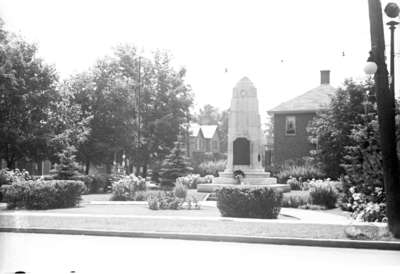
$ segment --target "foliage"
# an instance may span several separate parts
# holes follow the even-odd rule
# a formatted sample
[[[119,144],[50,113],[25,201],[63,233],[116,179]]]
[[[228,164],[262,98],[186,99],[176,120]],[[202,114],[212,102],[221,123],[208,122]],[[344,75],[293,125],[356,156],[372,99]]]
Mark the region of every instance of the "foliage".
[[[310,135],[310,140],[317,148],[311,151],[313,158],[320,164],[322,169],[329,178],[338,178],[345,173],[342,166],[344,158],[346,154],[346,147],[356,145],[356,143],[350,136],[353,129],[358,125],[363,124],[365,111],[372,112],[377,112],[371,106],[375,101],[375,97],[373,93],[372,82],[369,81],[361,83],[357,83],[351,80],[346,80],[343,88],[340,88],[332,99],[328,110],[319,112],[312,121],[307,129]],[[370,106],[365,104],[365,99],[368,91],[370,91],[368,99]]]
[[[56,90],[57,76],[54,68],[44,63],[41,59],[37,57],[37,49],[35,45],[28,43],[21,38],[14,35],[3,30],[3,23],[0,21],[0,31],[2,39],[0,39],[0,49],[1,53],[0,64],[0,158],[5,160],[9,169],[14,168],[16,161],[20,159],[32,159],[36,161],[45,159],[49,153],[48,144],[52,134],[52,128],[47,125],[49,114],[52,102],[56,101],[58,96]]]
[[[212,175],[217,177],[219,172],[221,172],[225,170],[226,166],[226,160],[219,160],[217,161],[210,161],[202,162],[199,166],[200,174],[205,175]]]
[[[281,168],[280,172],[276,175],[280,183],[287,183],[288,178],[295,178],[299,181],[305,181],[313,179],[321,179],[325,177],[325,175],[319,168],[314,165],[310,164],[306,164],[301,166],[295,165],[285,165]]]
[[[91,70],[73,77],[66,82],[67,87],[74,95],[75,100],[81,107],[84,112],[93,116],[90,125],[91,131],[87,141],[80,145],[78,159],[87,162],[110,164],[114,161],[114,156],[124,151],[130,164],[128,170],[132,170],[132,166],[141,167],[143,176],[147,176],[147,169],[151,163],[161,162],[172,148],[180,130],[187,121],[189,109],[193,101],[189,86],[184,81],[186,71],[182,69],[177,71],[172,67],[170,55],[166,52],[156,51],[151,59],[142,57],[134,46],[123,45],[117,47],[112,56],[99,60]]]
[[[290,178],[286,181],[286,185],[287,184],[289,185],[291,190],[300,190],[302,189],[302,185],[300,181],[295,178],[289,177]]]
[[[282,197],[282,193],[274,191],[273,189],[265,188],[254,188],[256,189],[248,188],[225,187],[217,191],[217,206],[220,211],[222,216],[227,217],[257,218],[277,218],[280,211]]]
[[[194,173],[198,173],[202,176],[208,175],[205,172],[205,170],[200,168],[200,165],[205,162],[215,162],[224,161],[227,159],[227,155],[223,153],[213,152],[209,152],[193,151],[191,154],[191,159],[190,157],[191,164]]]
[[[207,175],[201,178],[199,174],[190,174],[188,175],[183,177],[179,177],[176,179],[176,183],[181,183],[189,189],[196,189],[198,184],[209,184],[213,182],[214,178],[214,176],[212,175]]]
[[[187,194],[188,190],[187,187],[180,182],[177,181],[175,184],[174,190],[174,195],[179,198],[184,199],[186,199]]]
[[[59,159],[59,163],[57,166],[56,170],[57,174],[56,173],[55,179],[66,180],[70,179],[75,176],[79,174],[78,169],[78,165],[75,160],[75,154],[74,156],[75,148],[71,146],[64,148],[58,155]]]
[[[148,199],[148,203],[149,209],[156,210],[163,209],[161,210],[170,209],[176,210],[180,208],[181,208],[182,204],[183,204],[184,200],[175,196],[176,195],[172,192],[160,192],[156,195],[151,195]]]
[[[22,181],[16,182],[10,185],[5,185],[0,188],[3,195],[3,201],[7,203],[7,208],[10,209],[18,208],[33,209],[43,209],[62,208],[73,207],[79,204],[81,199],[81,195],[85,190],[84,183],[80,181],[62,180],[45,181],[40,180],[36,181]]]
[[[113,178],[111,176],[103,174],[97,174],[91,176],[93,180],[91,187],[90,185],[89,193],[93,193],[106,192],[111,188]]]
[[[193,169],[189,166],[189,162],[185,154],[185,150],[181,147],[184,147],[180,141],[176,141],[174,147],[171,152],[166,158],[162,165],[160,172],[161,178],[161,184],[164,186],[172,186],[175,182],[178,177],[184,176],[190,173]]]
[[[335,187],[332,183],[332,182],[328,180],[325,181],[319,180],[315,181],[310,182],[310,200],[311,204],[316,205],[324,206],[328,209],[335,208],[338,197],[338,193]]]
[[[284,193],[283,196],[281,206],[284,207],[298,208],[299,207],[307,204],[311,201],[309,201],[310,197],[309,198],[309,193],[305,191],[292,191],[288,193]]]
[[[146,183],[144,179],[140,177],[137,177],[133,174],[124,177],[118,181],[113,183],[112,186],[112,195],[111,200],[116,201],[132,201],[136,200],[136,192],[139,191],[145,191],[146,189]]]
[[[21,171],[18,169],[11,170],[7,169],[1,169],[0,172],[0,186],[7,184],[7,185],[10,184],[17,182],[23,181],[30,180],[32,179],[28,172],[24,170]]]
[[[386,212],[386,208],[385,197],[382,187],[375,187],[373,192],[368,192],[368,194],[362,192],[358,192],[359,187],[353,186],[349,188],[348,193],[347,192],[343,194],[346,198],[345,199],[342,197],[340,205],[343,210],[352,211],[352,217],[359,221],[374,222],[387,222]],[[348,197],[350,192],[351,198]]]

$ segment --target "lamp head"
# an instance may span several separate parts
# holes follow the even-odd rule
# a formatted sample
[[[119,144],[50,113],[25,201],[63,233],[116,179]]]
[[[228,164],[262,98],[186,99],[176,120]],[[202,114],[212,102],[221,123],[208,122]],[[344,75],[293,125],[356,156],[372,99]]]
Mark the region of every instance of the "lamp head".
[[[367,62],[364,68],[364,72],[368,75],[372,75],[376,73],[378,68],[376,63],[374,62],[374,58],[373,53],[371,50],[369,53],[369,58],[368,56]]]
[[[391,18],[395,18],[399,16],[399,14],[400,10],[398,5],[395,3],[391,2],[387,4],[384,10],[387,16]]]

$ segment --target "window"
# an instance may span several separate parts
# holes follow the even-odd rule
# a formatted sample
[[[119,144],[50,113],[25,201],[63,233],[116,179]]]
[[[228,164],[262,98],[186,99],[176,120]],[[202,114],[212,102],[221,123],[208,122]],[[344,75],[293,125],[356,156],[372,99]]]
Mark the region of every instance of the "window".
[[[196,150],[199,151],[201,150],[201,141],[199,137],[197,137],[196,142]]]
[[[294,116],[286,116],[286,125],[285,129],[286,135],[296,135],[296,117]]]

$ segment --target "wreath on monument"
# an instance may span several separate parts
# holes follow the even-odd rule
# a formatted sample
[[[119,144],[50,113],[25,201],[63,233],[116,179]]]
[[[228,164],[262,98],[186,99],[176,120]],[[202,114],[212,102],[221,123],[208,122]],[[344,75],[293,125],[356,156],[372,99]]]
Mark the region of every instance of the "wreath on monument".
[[[242,184],[242,181],[245,176],[245,173],[241,170],[236,170],[233,172],[233,176],[237,184]]]

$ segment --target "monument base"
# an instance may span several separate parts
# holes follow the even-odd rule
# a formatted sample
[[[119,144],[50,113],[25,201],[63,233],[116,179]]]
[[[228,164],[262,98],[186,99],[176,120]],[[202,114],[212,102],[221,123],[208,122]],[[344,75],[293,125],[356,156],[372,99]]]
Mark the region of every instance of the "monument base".
[[[237,188],[261,188],[265,187],[273,189],[279,191],[283,193],[286,192],[290,192],[290,186],[286,184],[276,184],[256,185],[250,185],[240,184],[242,185],[236,184],[222,184],[213,183],[209,184],[198,184],[197,187],[197,192],[208,193],[212,193],[227,186]]]
[[[241,170],[245,173],[245,177],[241,179],[242,183],[246,185],[267,185],[276,184],[278,179],[271,177],[269,172],[265,172],[262,170]],[[219,177],[214,178],[214,182],[212,183],[221,184],[237,184],[237,182],[234,178],[233,171],[227,170],[219,173]]]
[[[219,173],[219,177],[214,178],[213,183],[209,184],[201,184],[197,185],[197,192],[203,192],[210,193],[227,186],[231,187],[244,188],[253,188],[266,187],[278,190],[284,192],[290,192],[290,186],[285,184],[277,184],[277,178],[271,177],[269,172],[265,172],[261,169],[253,169],[243,170],[245,174],[245,177],[241,179],[241,184],[238,184],[233,175],[233,171],[229,170],[224,171]]]

